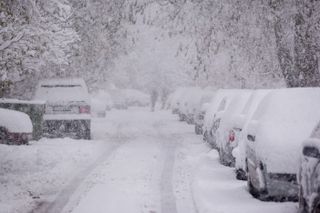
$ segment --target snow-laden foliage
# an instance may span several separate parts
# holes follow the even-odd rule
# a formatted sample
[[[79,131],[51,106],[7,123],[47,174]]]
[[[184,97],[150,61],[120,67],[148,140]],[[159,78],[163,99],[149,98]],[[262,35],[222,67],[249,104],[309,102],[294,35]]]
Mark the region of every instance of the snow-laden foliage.
[[[28,96],[34,86],[34,82],[41,77],[48,76],[55,76],[65,72],[65,67],[70,64],[70,56],[72,51],[73,45],[79,38],[68,22],[72,13],[72,9],[66,0],[61,0],[49,1],[43,0],[39,1],[29,0],[21,0],[9,1],[5,0],[0,3],[0,76],[1,80],[10,80],[14,85],[13,94]]]
[[[10,81],[14,83],[10,95],[30,96],[35,83],[39,78],[52,77],[83,77],[93,90],[114,84],[120,88],[134,88],[166,94],[177,86],[186,85],[245,88],[311,86],[317,86],[319,82],[318,58],[319,54],[319,30],[320,16],[317,12],[320,6],[320,1],[301,0],[145,0],[26,0],[2,0],[0,4],[0,81]],[[5,86],[10,85],[1,83],[0,89]]]

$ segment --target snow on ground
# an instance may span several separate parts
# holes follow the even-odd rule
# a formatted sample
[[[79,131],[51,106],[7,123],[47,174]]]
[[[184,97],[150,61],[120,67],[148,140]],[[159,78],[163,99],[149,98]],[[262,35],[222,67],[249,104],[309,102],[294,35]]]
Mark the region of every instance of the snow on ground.
[[[253,198],[246,189],[246,182],[237,180],[235,178],[234,170],[231,168],[222,166],[219,162],[219,158],[218,154],[214,149],[206,154],[202,155],[201,159],[197,162],[198,168],[194,178],[193,187],[194,196],[199,213],[254,213],[258,212],[262,213],[266,212],[279,213],[293,213],[298,211],[298,204],[290,202],[281,203],[271,202],[263,202]]]
[[[14,146],[0,145],[0,212],[4,213],[19,212],[28,212],[39,202],[43,200],[50,199],[59,192],[59,190],[65,187],[80,170],[94,160],[101,151],[102,142],[97,141],[95,146],[91,141],[77,141],[70,139],[43,139],[28,146]]]
[[[65,212],[84,213],[88,212],[133,213],[206,213],[259,212],[288,213],[296,212],[297,203],[268,203],[259,201],[251,197],[247,191],[244,182],[235,180],[233,170],[219,164],[217,153],[204,144],[200,136],[196,136],[193,132],[193,126],[178,122],[176,117],[165,111],[159,111],[152,113],[146,108],[132,108],[127,111],[115,110],[108,112],[106,118],[99,118],[93,119],[92,127],[94,141],[77,141],[69,139],[43,139],[28,146],[0,146],[0,212],[8,213],[15,212],[43,212],[50,213]]]

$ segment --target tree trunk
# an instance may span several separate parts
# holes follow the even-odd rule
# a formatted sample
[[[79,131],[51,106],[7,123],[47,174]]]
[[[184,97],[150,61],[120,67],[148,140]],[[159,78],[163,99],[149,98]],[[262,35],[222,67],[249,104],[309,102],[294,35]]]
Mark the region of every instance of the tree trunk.
[[[297,0],[297,13],[295,19],[295,39],[294,62],[294,68],[299,75],[299,87],[312,87],[319,86],[320,78],[318,67],[318,63],[317,48],[315,44],[313,44],[312,24],[310,20],[315,18],[317,11],[314,11],[313,5],[309,2],[312,0]]]

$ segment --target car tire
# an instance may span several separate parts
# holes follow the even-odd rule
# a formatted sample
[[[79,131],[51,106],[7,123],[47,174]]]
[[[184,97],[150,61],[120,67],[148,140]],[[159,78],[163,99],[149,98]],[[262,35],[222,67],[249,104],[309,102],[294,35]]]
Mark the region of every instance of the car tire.
[[[246,172],[242,169],[239,168],[235,170],[236,175],[236,179],[239,180],[241,180],[246,181],[247,179],[247,177]]]
[[[251,181],[250,175],[248,173],[248,178],[247,185],[249,193],[255,198],[259,198],[260,196],[260,194],[257,189],[256,190]]]

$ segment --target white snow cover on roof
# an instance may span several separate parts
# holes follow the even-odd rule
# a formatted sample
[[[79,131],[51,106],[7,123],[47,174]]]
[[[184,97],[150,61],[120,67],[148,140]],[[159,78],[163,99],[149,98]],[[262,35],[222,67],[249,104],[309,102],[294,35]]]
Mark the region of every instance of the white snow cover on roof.
[[[11,110],[0,108],[0,126],[2,126],[8,129],[9,132],[16,133],[30,133],[33,131],[33,127],[30,119],[28,115],[24,113],[12,110]]]
[[[300,154],[302,141],[310,135],[314,127],[318,122],[320,118],[320,88],[296,88],[294,89],[281,89],[271,91],[262,101],[253,116],[253,121],[251,121],[248,127],[248,131],[256,137],[255,147],[257,156],[266,164],[268,172],[281,173],[296,173],[298,170],[298,162]]]
[[[34,98],[36,100],[45,100],[50,102],[77,101],[84,101],[88,102],[89,98],[88,91],[85,81],[82,79],[49,79],[45,80],[42,80],[38,85]]]
[[[240,92],[241,92],[241,90],[233,89],[221,89],[219,90],[218,90],[212,99],[211,103],[210,104],[207,109],[204,121],[204,130],[209,130],[211,127],[212,126],[214,117],[217,112],[221,106],[223,100],[224,101],[225,99],[224,107],[228,107],[227,106],[230,102],[230,100],[233,96]]]

